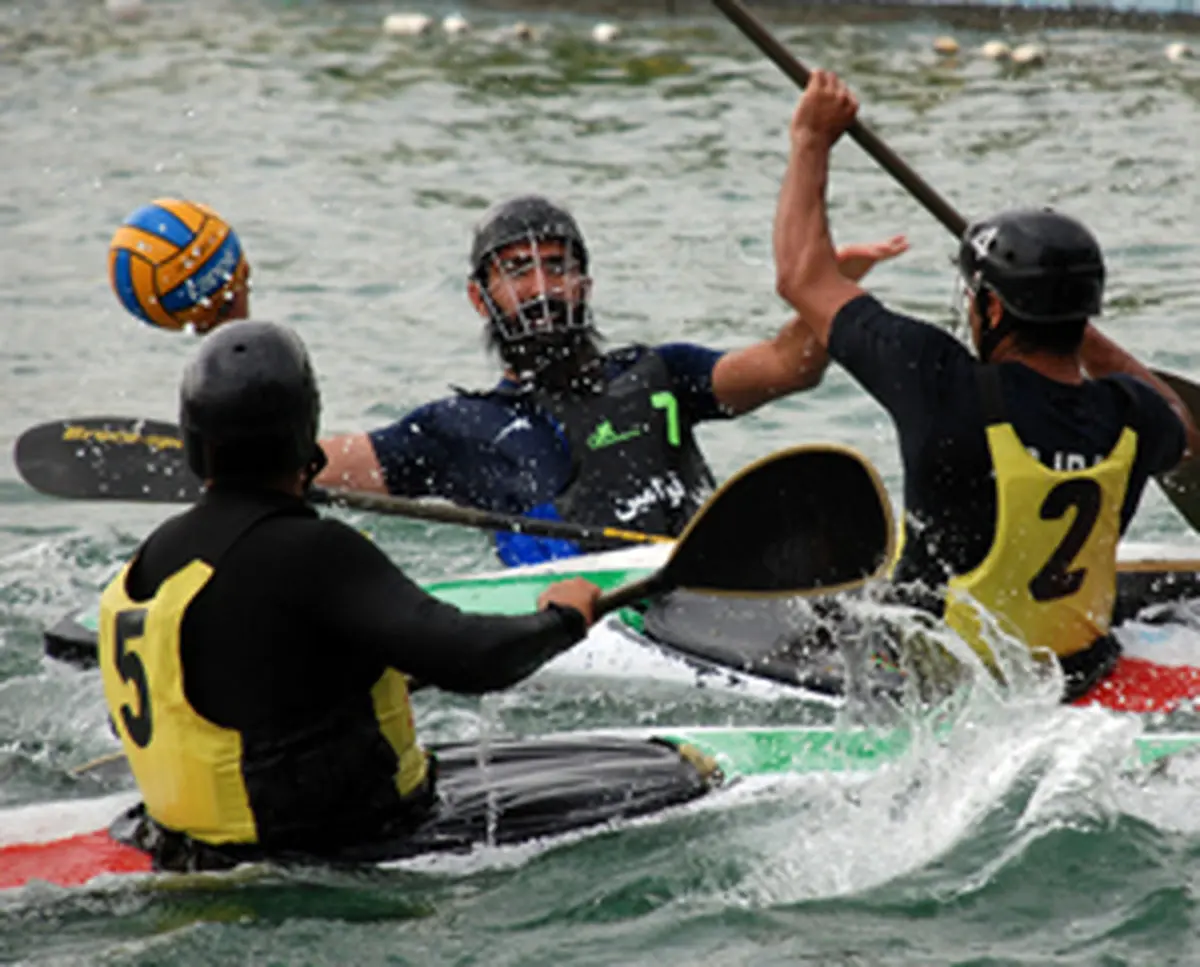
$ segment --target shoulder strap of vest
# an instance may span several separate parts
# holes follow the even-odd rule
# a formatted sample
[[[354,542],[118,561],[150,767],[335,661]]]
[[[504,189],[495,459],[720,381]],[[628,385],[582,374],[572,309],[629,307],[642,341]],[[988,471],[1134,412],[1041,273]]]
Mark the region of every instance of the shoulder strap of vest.
[[[646,345],[638,343],[633,343],[611,351],[606,354],[606,359],[613,362],[630,365],[639,361],[647,356],[651,356],[657,358],[657,354]]]
[[[981,396],[982,408],[985,425],[990,426],[1007,422],[1005,414],[1002,385],[998,366],[986,364],[979,364],[976,368],[976,377]]]

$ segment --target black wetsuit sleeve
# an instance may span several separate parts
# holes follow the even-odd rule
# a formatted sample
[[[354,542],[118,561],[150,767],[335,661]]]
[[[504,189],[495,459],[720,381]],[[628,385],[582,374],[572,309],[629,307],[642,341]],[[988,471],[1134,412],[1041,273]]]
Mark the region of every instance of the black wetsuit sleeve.
[[[862,294],[844,305],[834,319],[828,347],[831,357],[847,370],[889,413],[899,427],[913,429],[924,424],[932,411],[957,389],[963,369],[973,370],[976,362],[965,346],[944,330],[891,311],[869,294]]]
[[[467,613],[430,595],[403,574],[371,541],[339,522],[324,519],[319,543],[321,563],[315,570],[313,592],[319,595],[319,614],[332,648],[355,648],[425,684],[460,693],[476,694],[510,687],[583,638],[587,629],[582,615],[571,608],[556,608],[528,615],[510,616]]]

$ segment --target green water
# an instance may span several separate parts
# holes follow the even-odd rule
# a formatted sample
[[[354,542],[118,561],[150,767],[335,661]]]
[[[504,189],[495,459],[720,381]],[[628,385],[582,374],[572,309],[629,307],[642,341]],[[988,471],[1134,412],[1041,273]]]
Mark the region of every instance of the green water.
[[[105,248],[113,228],[133,207],[165,194],[211,203],[236,225],[255,268],[254,314],[295,324],[311,348],[323,382],[326,430],[370,429],[457,385],[484,386],[496,375],[462,288],[470,224],[489,200],[540,189],[571,202],[593,247],[596,319],[613,342],[686,339],[729,348],[769,335],[787,316],[774,294],[769,235],[794,90],[718,19],[632,21],[610,46],[590,42],[591,16],[526,16],[542,33],[530,44],[496,38],[517,15],[466,11],[476,29],[466,37],[387,38],[378,29],[388,5],[254,0],[153,3],[143,24],[113,24],[94,2],[0,3],[0,725],[0,806],[96,794],[111,787],[69,779],[68,768],[111,749],[96,678],[44,663],[40,628],[93,597],[124,556],[172,508],[67,504],[32,495],[16,477],[10,446],[24,426],[71,413],[173,416],[178,372],[195,342],[141,325],[122,313],[106,285]],[[750,789],[671,818],[547,847],[485,852],[453,863],[356,875],[322,873],[164,887],[34,888],[0,897],[0,960],[94,964],[1183,964],[1200,962],[1200,824],[1194,807],[1200,776],[1179,763],[1163,774],[1122,779],[1106,752],[1111,715],[1069,724],[1028,698],[1022,706],[983,709],[972,741],[861,781],[814,778]],[[972,56],[939,63],[930,50],[936,22],[784,30],[797,53],[848,75],[864,100],[864,118],[967,215],[1009,205],[1055,201],[1084,218],[1101,236],[1111,263],[1106,329],[1149,362],[1196,376],[1200,366],[1190,327],[1200,308],[1194,269],[1200,259],[1200,62],[1168,63],[1164,36],[1083,31],[1041,36],[1051,51],[1046,68],[1018,74]],[[481,701],[421,695],[420,726],[432,740],[606,725],[781,724],[813,720],[813,709],[661,687],[634,678],[615,687],[538,681]],[[909,233],[913,252],[870,277],[876,292],[910,314],[947,319],[953,295],[950,239],[850,143],[836,149],[831,215],[839,242]],[[893,493],[900,484],[893,432],[884,414],[835,368],[818,390],[700,434],[719,474],[801,439],[849,441],[878,464]],[[429,579],[493,566],[485,537],[446,528],[352,516],[415,576]],[[1148,492],[1132,537],[1200,544],[1157,491]],[[965,51],[989,37],[959,33]]]

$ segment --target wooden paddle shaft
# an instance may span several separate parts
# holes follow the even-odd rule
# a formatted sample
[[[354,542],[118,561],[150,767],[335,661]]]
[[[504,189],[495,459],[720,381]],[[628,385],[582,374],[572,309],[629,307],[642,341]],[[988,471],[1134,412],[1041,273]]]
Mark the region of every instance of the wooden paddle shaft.
[[[856,119],[847,132],[866,152],[904,187],[936,218],[956,237],[962,237],[968,222],[953,206],[896,154],[871,130]],[[715,4],[736,27],[802,89],[806,87],[810,77],[810,71],[792,54],[737,0],[712,0]]]
[[[329,488],[310,488],[309,499],[314,503],[345,507],[372,512],[483,529],[499,530],[546,538],[591,541],[610,541],[634,544],[674,543],[670,537],[601,526],[584,525],[564,521],[533,518],[478,509],[448,503],[430,502],[395,496]]]

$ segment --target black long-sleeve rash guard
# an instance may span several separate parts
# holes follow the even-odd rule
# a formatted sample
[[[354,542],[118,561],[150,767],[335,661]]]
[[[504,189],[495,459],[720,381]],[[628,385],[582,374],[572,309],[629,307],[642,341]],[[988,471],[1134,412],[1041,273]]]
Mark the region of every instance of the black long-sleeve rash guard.
[[[194,508],[162,525],[145,543],[126,585],[134,599],[148,599],[168,576],[196,558],[197,537],[227,501],[256,502],[275,508],[275,515],[261,521],[227,551],[207,584],[187,609],[180,635],[185,694],[196,711],[218,725],[239,729],[303,725],[348,696],[370,688],[388,666],[428,684],[459,693],[481,693],[511,686],[583,637],[587,629],[581,613],[562,607],[523,616],[473,615],[432,597],[406,577],[370,540],[339,521],[321,518],[300,500],[273,493],[217,490],[206,495]]]

